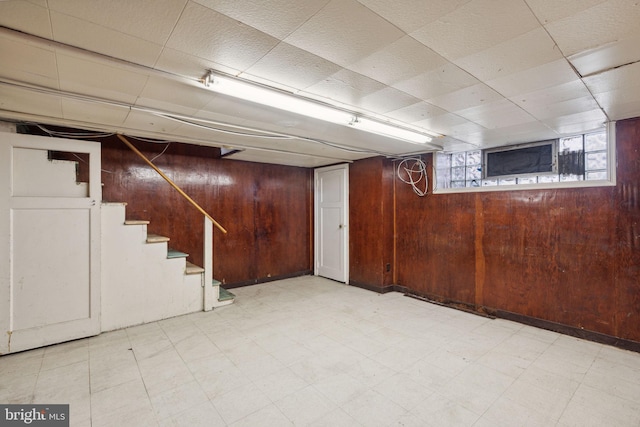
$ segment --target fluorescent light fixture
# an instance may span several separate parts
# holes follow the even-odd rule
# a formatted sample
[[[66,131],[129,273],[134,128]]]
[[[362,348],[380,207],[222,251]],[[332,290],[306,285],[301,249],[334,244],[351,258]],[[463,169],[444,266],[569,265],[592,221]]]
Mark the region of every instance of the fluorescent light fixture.
[[[204,84],[212,91],[233,97],[287,111],[326,121],[344,125],[348,125],[354,118],[353,114],[327,106],[282,92],[243,82],[243,81],[216,75],[209,73],[204,77]]]
[[[421,133],[361,117],[356,117],[355,113],[343,110],[299,97],[282,91],[261,86],[223,75],[208,71],[202,79],[203,84],[212,91],[233,97],[329,122],[353,127],[357,129],[413,143],[423,144],[432,141],[431,137]],[[424,131],[435,136],[439,135]]]
[[[349,124],[361,130],[394,138],[407,141],[413,143],[424,144],[432,141],[432,137],[395,126],[386,124],[361,117],[358,117]]]

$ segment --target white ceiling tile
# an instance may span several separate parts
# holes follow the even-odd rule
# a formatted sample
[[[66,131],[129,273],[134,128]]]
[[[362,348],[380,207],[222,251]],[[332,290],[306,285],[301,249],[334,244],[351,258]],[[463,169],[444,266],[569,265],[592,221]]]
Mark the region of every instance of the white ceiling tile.
[[[466,119],[475,123],[479,124],[485,128],[490,129],[501,128],[535,121],[536,119],[521,108],[508,100],[501,100],[473,107],[463,110],[456,111],[457,114]]]
[[[474,85],[427,100],[429,103],[451,112],[465,109],[490,103],[501,99],[501,96],[491,88],[482,83]]]
[[[188,0],[112,0],[108,1],[94,0],[48,0],[49,6],[51,10],[109,29],[114,33],[119,32],[160,45],[166,42],[186,4]],[[77,35],[88,35],[83,31],[78,31]]]
[[[215,94],[196,81],[210,68],[330,103],[383,120],[405,123],[447,135],[436,142],[447,147],[474,147],[525,142],[597,128],[606,120],[640,116],[640,7],[632,0],[386,0],[262,0],[244,3],[230,0],[142,0],[130,1],[64,0],[0,1],[0,59],[0,77],[137,105],[129,109],[38,93],[4,83],[0,85],[0,117],[19,117],[23,114],[52,124],[86,123],[91,129],[103,127],[148,137],[166,138],[206,145],[228,145],[233,141],[262,148],[274,147],[297,154],[242,154],[255,161],[267,157],[271,160],[306,165],[372,156],[371,149],[388,154],[408,153],[417,147],[379,136]],[[227,134],[180,123],[138,109],[146,107],[194,117],[351,145],[355,153],[299,139],[276,141]],[[90,54],[56,45],[56,41],[95,52]],[[153,67],[174,75],[164,77],[143,67]],[[559,45],[554,49],[542,24]],[[280,37],[289,37],[295,44],[281,43]],[[119,58],[132,63],[127,65],[108,57]],[[573,66],[585,77],[583,84]],[[26,33],[56,40],[51,42]]]
[[[178,135],[177,130],[182,125],[178,122],[144,112],[135,110],[131,110],[122,125],[123,129],[129,129],[141,131],[149,137],[153,137],[163,139],[163,135],[168,134]]]
[[[635,87],[615,90],[609,92],[605,92],[597,94],[595,96],[599,104],[602,106],[610,120],[618,120],[635,117],[640,117],[640,86]]]
[[[552,87],[577,80],[578,76],[565,59],[560,59],[555,61],[525,70],[506,76],[487,81],[487,84],[502,95],[509,98],[518,95]]]
[[[166,111],[184,114],[192,114],[201,109],[215,97],[220,95],[208,90],[198,83],[183,81],[172,80],[154,76],[150,76],[136,100],[135,105],[141,107],[151,107]]]
[[[410,36],[405,36],[400,39],[378,51],[377,51],[348,67],[349,69],[389,85],[406,80],[447,64],[446,60],[430,49]]]
[[[568,135],[587,132],[602,128],[607,119],[603,112],[599,109],[595,109],[593,110],[570,114],[563,116],[558,116],[542,121],[561,135]]]
[[[211,69],[234,75],[240,72],[239,70],[225,66],[221,64],[196,56],[173,49],[164,47],[154,67],[154,68],[160,70],[173,74],[194,79],[201,79],[206,73],[206,71]]]
[[[233,160],[263,163],[277,164],[310,168],[314,168],[337,163],[344,162],[345,159],[338,157],[333,158],[315,157],[310,155],[290,153],[281,153],[258,150],[247,149],[225,157],[226,160]]]
[[[640,60],[640,34],[636,37],[622,40],[597,48],[579,53],[568,58],[572,64],[583,77],[598,73],[610,69],[618,67],[625,64],[629,64]]]
[[[573,81],[536,91],[531,92],[524,94],[519,94],[510,98],[516,104],[525,109],[535,108],[537,110],[544,110],[547,106],[569,100],[581,98],[586,98],[590,97],[590,92],[581,80],[573,80]]]
[[[373,92],[376,92],[383,89],[384,85],[365,76],[344,69],[304,90],[301,95],[308,93],[315,95],[324,99],[336,101],[349,105],[360,105],[364,97]]]
[[[63,117],[72,120],[90,123],[98,123],[113,126],[121,126],[127,117],[130,111],[128,108],[70,99],[62,99],[61,103],[62,105]]]
[[[525,143],[557,138],[558,134],[546,125],[536,121],[526,123],[493,129],[485,129],[478,133],[469,136],[470,141],[480,144],[482,148],[488,148]]]
[[[44,117],[62,118],[62,113],[61,103],[59,97],[51,95],[39,93],[5,85],[0,85],[0,110],[5,110],[19,112],[34,115],[40,115]]]
[[[497,44],[531,31],[540,25],[531,11],[523,0],[474,0],[409,34],[449,60],[455,60],[487,49]]]
[[[245,70],[251,66],[277,45],[278,40],[271,36],[203,6],[190,2],[185,9],[166,45],[171,48],[240,70]]]
[[[583,51],[592,49],[607,45],[613,42],[630,38],[636,38],[640,36],[640,6],[635,2],[627,0],[610,0],[563,19],[550,23],[545,26],[565,56],[571,56]],[[609,67],[604,66],[600,69]]]
[[[606,0],[564,0],[560,1],[556,0],[526,0],[528,5],[543,24],[546,24],[575,14],[596,5],[608,1]]]
[[[405,34],[396,27],[355,0],[333,0],[319,12],[301,26],[284,40],[288,43],[310,52],[342,66],[348,66],[400,39]]]
[[[422,101],[396,110],[390,111],[385,115],[402,122],[413,124],[441,115],[449,113],[447,111],[425,102]]]
[[[471,0],[430,0],[427,6],[423,0],[397,0],[393,1],[385,0],[357,0],[361,3],[404,31],[408,33],[417,29],[453,11],[459,7],[469,2]]]
[[[598,74],[584,78],[584,82],[591,92],[595,94],[628,88],[630,89],[640,87],[640,62],[613,69],[599,74]]]
[[[203,141],[207,141],[208,145],[221,146],[230,146],[236,148],[255,148],[294,154],[301,154],[331,158],[353,159],[374,154],[365,152],[357,153],[352,150],[347,151],[322,143],[308,140],[288,138],[276,139],[246,136],[246,132],[238,132],[234,134],[222,133],[203,127],[185,124],[176,129],[176,134]],[[362,144],[365,145],[369,134],[371,136],[371,149],[375,149],[376,145],[380,146],[380,137],[368,133],[364,135],[359,135],[361,141],[366,141]],[[364,133],[341,125],[345,135],[364,134]]]
[[[469,125],[476,131],[483,128],[481,126],[470,122],[467,120],[453,113],[448,113],[431,117],[424,120],[413,123],[413,125],[445,135],[452,136],[450,132],[454,127]]]
[[[129,69],[120,68],[116,65],[72,55],[57,53],[57,64],[60,77],[60,88],[65,91],[92,96],[125,103],[133,103],[143,89],[148,77],[146,73],[133,71]]]
[[[640,63],[636,63],[604,72],[584,79],[585,83],[595,96],[601,106],[603,107],[610,119],[615,120],[632,117],[640,116],[639,106],[640,94]]]
[[[480,132],[485,129],[481,125],[471,122],[465,120],[464,122],[458,125],[451,126],[446,135],[466,142],[476,142],[470,136]]]
[[[52,34],[48,11],[45,0],[38,3],[22,1],[0,1],[0,25],[5,26],[27,33],[47,38],[51,38]]]
[[[540,103],[532,104],[522,108],[538,119],[543,121],[557,117],[567,116],[574,113],[577,114],[598,109],[600,109],[596,101],[591,95],[580,98],[575,98],[548,104]]]
[[[398,146],[398,141],[394,140],[393,148],[401,151],[389,151],[389,138],[379,136],[350,127],[326,122],[303,115],[266,108],[260,105],[246,102],[240,102],[229,97],[225,99],[221,96],[206,105],[204,109],[194,114],[194,118],[217,122],[229,125],[235,125],[245,127],[239,132],[274,132],[280,134],[297,136],[303,138],[286,142],[294,144],[302,142],[306,139],[332,141],[338,145],[343,145],[346,140],[351,147],[364,150],[368,154],[372,149],[387,153],[402,152],[402,146],[412,146],[408,143],[402,143]],[[318,155],[335,156],[329,146],[324,144],[314,143],[310,146],[305,146],[310,149],[323,151],[313,151]],[[362,156],[361,152],[339,150],[341,157],[354,159]],[[235,109],[242,109],[245,119],[240,119]],[[278,143],[281,139],[274,139],[273,143]],[[251,141],[245,138],[243,142]]]
[[[5,38],[0,38],[0,58],[11,58],[11,60],[5,60],[0,68],[0,76],[19,81],[54,88],[58,87],[58,77],[55,54],[52,48],[43,48],[17,39]]]
[[[283,39],[302,24],[308,20],[331,0],[269,0],[245,2],[241,2],[234,0],[193,0],[196,2],[279,39]]]
[[[302,90],[340,71],[342,67],[313,54],[283,42],[273,49],[256,63],[239,76],[254,80],[252,77],[258,77],[265,81],[278,82],[274,85],[285,85],[293,89]]]
[[[406,80],[398,82],[392,86],[425,100],[462,89],[480,83],[477,79],[454,64],[449,63],[435,69]]]
[[[148,66],[152,66],[160,54],[162,46],[124,33],[73,17],[51,11],[51,18],[54,37],[56,41],[78,47],[112,57],[121,59]]]
[[[485,50],[453,61],[459,66],[480,80],[485,81],[509,75],[558,60],[563,58],[553,41],[541,26],[533,30]]]
[[[384,87],[383,89],[364,96],[357,105],[365,110],[379,114],[383,114],[409,106],[419,102],[419,99],[391,87]]]

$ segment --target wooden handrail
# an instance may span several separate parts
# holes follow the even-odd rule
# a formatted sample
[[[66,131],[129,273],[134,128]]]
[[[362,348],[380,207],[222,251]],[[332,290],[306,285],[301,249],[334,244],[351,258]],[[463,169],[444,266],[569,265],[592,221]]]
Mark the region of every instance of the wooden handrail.
[[[217,221],[202,208],[189,196],[180,188],[167,176],[157,167],[149,160],[132,144],[121,134],[117,134],[118,138],[124,142],[131,150],[139,156],[151,167],[164,179],[175,189],[192,204],[195,208],[205,216],[212,221],[213,224],[221,231],[225,234],[227,233],[226,229],[221,226]]]

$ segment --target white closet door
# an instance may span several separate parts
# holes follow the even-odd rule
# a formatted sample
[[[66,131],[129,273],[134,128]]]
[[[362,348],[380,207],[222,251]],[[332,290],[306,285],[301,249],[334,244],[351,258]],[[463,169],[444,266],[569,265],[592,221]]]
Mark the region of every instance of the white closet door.
[[[5,133],[0,133],[0,279],[0,329],[5,333],[0,342],[0,354],[11,353],[98,334],[100,330],[100,205],[101,198],[100,159],[100,143]],[[74,153],[89,164],[89,183],[76,183],[75,162],[48,159],[50,151]]]

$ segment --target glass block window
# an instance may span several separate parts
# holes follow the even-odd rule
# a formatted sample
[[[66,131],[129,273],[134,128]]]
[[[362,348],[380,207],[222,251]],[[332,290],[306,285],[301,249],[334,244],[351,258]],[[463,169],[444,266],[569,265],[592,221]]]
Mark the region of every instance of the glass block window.
[[[483,175],[483,165],[484,151],[479,149],[465,152],[445,153],[436,153],[435,160],[436,189],[460,189],[474,187],[485,187],[512,186],[578,182],[583,181],[604,181],[609,180],[610,158],[607,134],[606,130],[560,138],[556,141],[557,147],[557,152],[555,160],[557,164],[557,172],[536,175],[495,177],[487,178]]]

